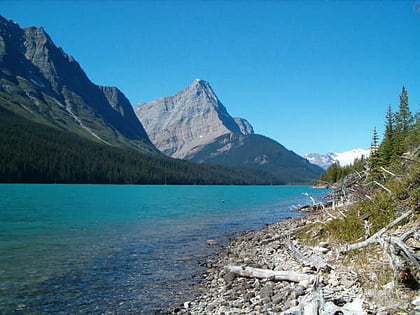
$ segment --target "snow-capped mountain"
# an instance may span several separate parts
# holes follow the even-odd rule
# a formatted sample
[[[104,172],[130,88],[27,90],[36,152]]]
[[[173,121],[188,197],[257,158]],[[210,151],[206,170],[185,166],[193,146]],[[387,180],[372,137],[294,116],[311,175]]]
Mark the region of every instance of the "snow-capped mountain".
[[[370,150],[367,150],[358,148],[352,150],[339,153],[335,152],[330,152],[325,154],[313,153],[308,153],[303,156],[311,163],[319,166],[323,168],[323,169],[327,169],[331,164],[338,163],[342,166],[347,166],[353,163],[355,159],[361,158],[362,156],[367,157],[370,155]]]

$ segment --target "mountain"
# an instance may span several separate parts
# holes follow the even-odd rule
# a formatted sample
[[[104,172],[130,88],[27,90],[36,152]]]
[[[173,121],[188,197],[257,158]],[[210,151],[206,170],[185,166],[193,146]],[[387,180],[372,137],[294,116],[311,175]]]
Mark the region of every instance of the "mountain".
[[[76,61],[53,43],[51,39],[41,27],[20,28],[17,24],[0,16],[0,182],[142,184],[283,184],[271,174],[251,169],[203,164],[169,158],[159,152],[152,143],[129,102],[122,92],[115,87],[99,86],[92,83]],[[249,129],[244,121],[243,128]]]
[[[160,151],[169,156],[176,158],[184,158],[196,151],[201,147],[211,142],[216,138],[222,135],[230,133],[241,133],[241,128],[233,118],[228,114],[226,109],[217,97],[207,81],[196,79],[185,89],[172,96],[161,97],[149,103],[141,103],[134,107],[135,113],[146,129],[151,140]],[[241,121],[242,128],[248,130],[246,121]]]
[[[233,117],[234,121],[236,122],[240,129],[241,133],[245,135],[248,134],[254,134],[254,132],[253,128],[249,122],[245,119],[237,117]]]
[[[305,154],[304,157],[310,162],[323,168],[323,169],[327,169],[331,164],[337,163],[343,166],[347,166],[353,164],[355,159],[360,159],[362,156],[367,157],[370,155],[370,150],[367,150],[358,148],[352,150],[339,153],[334,152],[330,152],[325,154],[313,153]]]
[[[0,106],[0,182],[60,183],[123,184],[188,184],[192,185],[203,184],[230,184],[234,185],[281,184],[273,175],[261,171],[223,166],[198,164],[190,161],[172,159],[160,154],[153,154],[120,148],[82,137],[74,133],[60,130],[56,128],[27,119]]]
[[[319,176],[324,171],[275,141],[264,136],[255,134],[251,125],[248,121],[242,118],[234,118],[229,115],[225,107],[218,98],[208,82],[196,78],[188,87],[172,96],[161,97],[149,103],[139,103],[135,108],[135,112],[145,128],[155,146],[168,156],[196,161],[200,163],[211,163],[260,169],[271,173],[284,183],[308,183]]]
[[[72,132],[83,137],[110,145],[133,149],[137,151],[159,153],[151,142],[146,132],[136,116],[130,103],[121,91],[114,87],[99,86],[92,83],[74,58],[66,54],[61,48],[56,46],[42,27],[31,27],[21,28],[15,23],[0,16],[0,94],[1,106],[23,117],[58,129]]]
[[[312,164],[292,151],[287,150],[284,146],[269,138],[258,134],[237,134],[231,133],[219,137],[209,144],[205,146],[199,151],[185,158],[201,163],[208,163],[251,168],[255,168],[269,172],[286,184],[301,184],[310,183],[324,171],[321,168]]]

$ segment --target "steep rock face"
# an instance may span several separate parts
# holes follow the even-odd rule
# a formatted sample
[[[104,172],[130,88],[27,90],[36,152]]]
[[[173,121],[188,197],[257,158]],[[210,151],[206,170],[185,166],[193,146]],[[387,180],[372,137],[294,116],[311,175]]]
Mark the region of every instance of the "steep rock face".
[[[195,161],[201,163],[209,163],[260,169],[269,172],[275,176],[279,182],[300,184],[307,183],[320,176],[323,170],[317,166],[313,165],[303,158],[288,150],[276,141],[260,135],[254,134],[253,128],[247,120],[240,118],[232,118],[221,103],[208,83],[197,79],[190,86],[173,96],[163,97],[149,103],[141,103],[136,106],[135,111],[148,133],[153,143],[164,153],[171,156]]]
[[[222,135],[232,133],[241,133],[241,129],[232,117],[228,114],[226,109],[217,97],[207,81],[196,79],[185,89],[172,96],[163,97],[149,103],[140,103],[135,108],[135,113],[144,126],[151,140],[156,146],[160,150],[167,155],[178,158],[183,158],[187,155],[197,151],[202,146],[211,142],[216,138]]]
[[[50,125],[110,144],[144,151],[157,152],[156,148],[151,143],[143,127],[136,117],[130,103],[118,89],[113,87],[100,87],[92,83],[76,61],[53,43],[42,27],[29,27],[21,29],[18,25],[0,16],[0,92],[3,102],[7,108],[29,119]]]
[[[236,122],[240,129],[241,133],[245,135],[248,134],[254,134],[254,131],[252,125],[245,119],[237,117],[234,117],[235,122]]]

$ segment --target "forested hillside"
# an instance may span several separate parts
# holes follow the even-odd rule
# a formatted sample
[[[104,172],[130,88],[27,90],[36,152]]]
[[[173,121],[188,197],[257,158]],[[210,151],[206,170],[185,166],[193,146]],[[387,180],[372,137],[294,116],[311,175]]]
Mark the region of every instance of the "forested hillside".
[[[0,106],[0,182],[34,182],[57,183],[98,183],[129,184],[284,184],[273,176],[261,171],[210,165],[198,165],[192,162],[173,159],[155,155],[141,153],[110,146],[86,139],[75,134],[28,120]]]

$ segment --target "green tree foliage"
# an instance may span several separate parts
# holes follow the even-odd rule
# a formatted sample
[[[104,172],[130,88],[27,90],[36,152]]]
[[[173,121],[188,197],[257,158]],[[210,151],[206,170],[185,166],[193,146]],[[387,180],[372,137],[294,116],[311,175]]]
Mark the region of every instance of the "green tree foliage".
[[[410,110],[408,102],[408,95],[404,86],[400,95],[400,102],[398,111],[392,114],[391,106],[389,106],[386,117],[384,137],[378,151],[381,161],[381,166],[385,166],[391,163],[405,152],[409,151],[415,148],[420,144],[419,118],[419,114],[418,112],[414,118]]]
[[[409,135],[407,138],[407,149],[411,151],[412,150],[416,148],[420,143],[420,112],[418,112],[415,116],[415,122]]]
[[[337,163],[332,164],[326,171],[326,172],[321,175],[319,179],[319,181],[332,183],[338,182],[346,176],[356,171],[361,172],[364,168],[366,163],[366,159],[362,156],[360,159],[356,159],[352,165],[348,166],[341,166]]]
[[[285,184],[272,175],[259,170],[229,167],[206,164],[197,164],[189,161],[177,160],[154,154],[141,153],[110,146],[86,139],[74,134],[28,120],[0,106],[0,182],[90,183],[137,184]]]
[[[410,110],[408,102],[408,94],[404,86],[400,95],[400,102],[398,111],[394,114],[389,104],[385,119],[385,130],[383,140],[379,144],[379,138],[375,127],[372,135],[371,154],[370,158],[366,161],[362,159],[361,161],[356,161],[352,167],[348,168],[342,167],[337,164],[330,166],[325,173],[320,176],[319,180],[333,183],[339,181],[344,177],[356,170],[361,171],[365,165],[369,167],[370,179],[379,180],[380,170],[380,166],[385,167],[395,162],[400,160],[400,156],[404,153],[416,149],[420,144],[420,112],[417,112],[414,119]]]
[[[404,86],[400,95],[400,99],[399,110],[395,114],[395,140],[393,145],[394,149],[394,155],[398,156],[402,154],[407,148],[409,135],[412,130],[414,120],[409,108],[408,99],[408,95]]]
[[[372,139],[372,143],[370,148],[371,154],[369,160],[369,171],[372,178],[373,179],[377,179],[379,175],[379,170],[381,163],[381,157],[379,151],[379,137],[376,130],[376,126],[373,131]]]
[[[389,105],[387,113],[385,118],[386,118],[384,137],[382,142],[379,148],[379,154],[381,158],[381,164],[385,165],[389,164],[394,153],[395,133],[395,124],[394,115],[392,111],[391,105]]]

